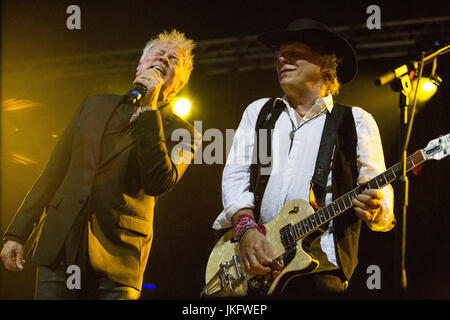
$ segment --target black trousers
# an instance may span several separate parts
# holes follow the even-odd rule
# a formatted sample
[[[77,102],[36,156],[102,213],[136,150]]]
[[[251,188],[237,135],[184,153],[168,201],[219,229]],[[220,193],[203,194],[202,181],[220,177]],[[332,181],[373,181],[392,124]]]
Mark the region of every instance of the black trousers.
[[[45,266],[37,266],[37,272],[35,294],[35,300],[135,300],[140,298],[140,291],[134,288],[117,283],[105,277],[99,276],[91,269],[81,271],[80,288],[72,288],[71,282],[69,277],[74,276],[74,272],[67,273],[68,269],[68,265],[64,262],[60,262],[55,269]]]

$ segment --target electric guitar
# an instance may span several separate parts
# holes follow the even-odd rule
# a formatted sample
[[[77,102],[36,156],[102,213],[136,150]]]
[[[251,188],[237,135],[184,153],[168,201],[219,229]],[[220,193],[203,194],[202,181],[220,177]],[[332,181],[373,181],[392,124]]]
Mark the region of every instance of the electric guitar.
[[[206,283],[202,291],[202,297],[215,296],[219,297],[234,296],[241,296],[253,293],[268,295],[272,294],[275,289],[282,290],[289,280],[293,277],[311,272],[318,267],[318,261],[310,254],[310,245],[312,241],[324,233],[323,226],[340,214],[352,207],[352,199],[367,189],[379,189],[401,177],[402,173],[401,163],[397,163],[383,173],[364,184],[345,194],[328,205],[314,212],[308,201],[300,199],[293,200],[287,203],[275,218],[269,223],[265,225],[266,231],[266,236],[273,254],[278,260],[283,259],[284,265],[278,277],[270,281],[266,281],[244,273],[239,256],[239,244],[234,238],[234,230],[232,229],[222,236],[213,249],[207,263],[205,279]],[[428,160],[441,160],[450,154],[450,133],[429,142],[426,147],[417,151],[407,158],[406,165],[407,172]]]

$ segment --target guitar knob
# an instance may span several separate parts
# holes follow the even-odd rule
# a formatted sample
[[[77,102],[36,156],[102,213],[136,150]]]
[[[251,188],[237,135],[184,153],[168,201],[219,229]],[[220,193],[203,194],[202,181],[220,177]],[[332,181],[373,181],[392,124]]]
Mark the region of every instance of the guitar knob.
[[[249,284],[252,289],[257,289],[261,288],[261,284],[260,281],[255,280],[251,280],[250,279]]]

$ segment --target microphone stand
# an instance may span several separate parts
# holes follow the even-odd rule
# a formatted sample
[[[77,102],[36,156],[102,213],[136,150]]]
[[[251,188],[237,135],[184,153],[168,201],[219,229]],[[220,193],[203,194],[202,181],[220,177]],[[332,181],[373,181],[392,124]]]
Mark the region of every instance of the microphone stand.
[[[440,55],[450,51],[450,46],[448,45],[426,56],[422,53],[421,59],[409,63],[401,66],[383,75],[375,80],[375,84],[379,86],[390,83],[392,90],[399,93],[400,123],[400,138],[401,176],[399,180],[400,184],[398,191],[398,203],[402,211],[402,219],[396,233],[396,258],[394,267],[395,277],[395,282],[394,287],[403,290],[407,290],[407,279],[405,263],[406,249],[406,223],[408,202],[409,184],[407,173],[407,150],[413,121],[415,116],[416,100],[419,85],[423,70],[423,66],[431,62]],[[419,68],[419,73],[415,92],[413,106],[410,117],[408,117],[409,96],[411,89],[411,80]],[[397,279],[401,279],[398,284]],[[413,70],[409,71],[412,66]]]
[[[409,182],[406,173],[406,169],[407,149],[404,143],[406,141],[408,122],[408,117],[409,95],[411,88],[410,74],[408,72],[408,67],[405,65],[399,68],[406,71],[406,72],[396,77],[391,83],[392,90],[399,93],[400,123],[400,155],[401,159],[400,163],[401,167],[401,176],[399,180],[398,197],[397,202],[402,211],[402,218],[396,231],[396,244],[395,249],[396,253],[396,257],[399,257],[400,261],[396,261],[394,271],[395,269],[396,278],[400,277],[400,289],[406,289],[407,283],[405,263],[406,241],[406,217],[408,202],[408,198]],[[398,288],[398,284],[396,283],[395,287]]]

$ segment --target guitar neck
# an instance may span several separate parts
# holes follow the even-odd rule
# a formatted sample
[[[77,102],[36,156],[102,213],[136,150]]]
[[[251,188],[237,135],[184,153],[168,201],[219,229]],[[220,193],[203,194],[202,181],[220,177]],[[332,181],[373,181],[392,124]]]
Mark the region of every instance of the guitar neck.
[[[402,173],[401,163],[397,163],[383,173],[374,178],[363,185],[361,185],[340,197],[328,205],[320,209],[315,213],[292,226],[292,231],[294,236],[297,240],[303,236],[330,221],[343,212],[352,207],[352,199],[367,189],[379,189],[387,185],[401,177]],[[417,166],[426,161],[421,149],[419,150],[407,158],[406,165],[406,171],[408,172]]]

